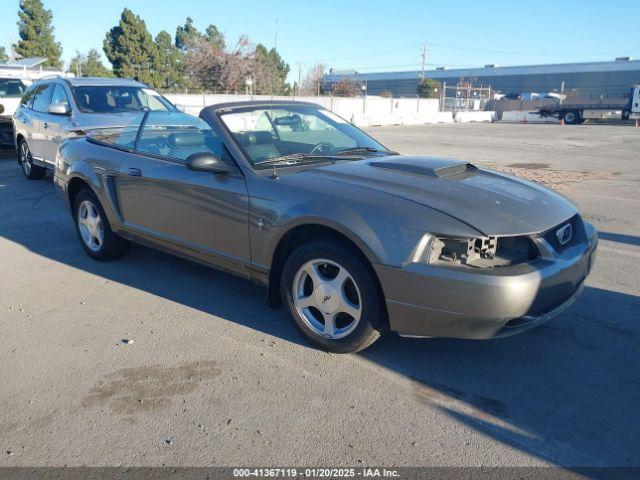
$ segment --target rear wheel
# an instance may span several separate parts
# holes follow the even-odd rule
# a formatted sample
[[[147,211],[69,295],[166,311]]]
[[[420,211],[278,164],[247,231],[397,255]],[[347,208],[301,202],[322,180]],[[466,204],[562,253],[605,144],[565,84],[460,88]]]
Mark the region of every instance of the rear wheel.
[[[42,179],[46,173],[46,169],[33,163],[33,158],[30,150],[25,140],[21,139],[19,143],[18,152],[18,159],[25,177],[30,180]]]
[[[87,189],[82,189],[75,198],[73,211],[76,230],[82,246],[88,255],[97,260],[103,261],[120,257],[126,252],[130,244],[128,241],[118,236],[112,231],[105,213],[100,203],[94,193]]]
[[[564,113],[563,118],[565,123],[568,124],[577,124],[582,123],[582,119],[579,111],[568,111]]]
[[[283,300],[295,324],[307,339],[322,349],[338,353],[350,353],[359,351],[369,346],[379,338],[386,316],[382,295],[370,269],[358,253],[340,244],[325,242],[313,242],[298,247],[287,259],[281,277],[281,292]]]

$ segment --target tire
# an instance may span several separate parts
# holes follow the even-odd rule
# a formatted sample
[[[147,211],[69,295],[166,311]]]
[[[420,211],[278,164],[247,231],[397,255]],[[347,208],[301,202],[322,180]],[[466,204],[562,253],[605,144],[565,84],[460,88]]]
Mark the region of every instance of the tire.
[[[328,241],[317,241],[302,245],[292,252],[286,261],[282,271],[280,288],[283,302],[300,332],[313,344],[321,349],[336,353],[352,353],[365,349],[378,339],[386,323],[386,311],[383,297],[370,267],[358,252],[341,244]]]
[[[28,145],[24,139],[20,139],[18,147],[18,161],[26,178],[30,180],[38,180],[43,178],[46,173],[46,168],[33,164],[33,159]]]
[[[564,123],[568,124],[575,125],[583,122],[581,115],[579,111],[568,111],[563,114]]]
[[[129,248],[130,242],[118,236],[112,231],[104,210],[99,201],[93,192],[85,188],[78,193],[74,201],[73,210],[74,223],[78,237],[83,248],[90,257],[99,261],[105,261],[121,257]]]
[[[630,115],[630,111],[628,110],[623,110],[622,112],[621,119],[625,121],[629,120]]]

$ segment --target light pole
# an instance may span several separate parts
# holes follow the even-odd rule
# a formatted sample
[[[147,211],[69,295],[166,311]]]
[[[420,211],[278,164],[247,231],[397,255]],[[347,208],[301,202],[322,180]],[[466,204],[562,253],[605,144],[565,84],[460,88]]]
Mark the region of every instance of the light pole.
[[[365,83],[361,85],[361,89],[363,94],[363,114],[366,113],[366,103],[367,89],[367,85],[365,80]]]

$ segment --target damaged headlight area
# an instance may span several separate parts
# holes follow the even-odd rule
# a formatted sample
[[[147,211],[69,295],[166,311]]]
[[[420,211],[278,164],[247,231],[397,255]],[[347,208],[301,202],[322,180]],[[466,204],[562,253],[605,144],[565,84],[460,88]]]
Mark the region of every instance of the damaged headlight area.
[[[456,238],[436,236],[432,238],[428,258],[429,264],[442,265],[462,265],[479,268],[502,267],[531,261],[539,257],[538,251],[531,239],[526,236],[506,237]]]

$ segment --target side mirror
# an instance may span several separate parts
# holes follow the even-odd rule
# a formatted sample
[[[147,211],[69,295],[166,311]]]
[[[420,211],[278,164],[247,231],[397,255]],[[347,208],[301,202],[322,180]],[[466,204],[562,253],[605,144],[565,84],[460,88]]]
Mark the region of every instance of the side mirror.
[[[55,104],[50,104],[48,107],[48,113],[56,115],[69,115],[71,111],[69,105],[66,103],[53,103]]]
[[[194,171],[210,172],[216,174],[226,174],[230,172],[230,169],[228,165],[213,154],[209,152],[203,152],[201,153],[194,153],[187,158],[187,168]]]

